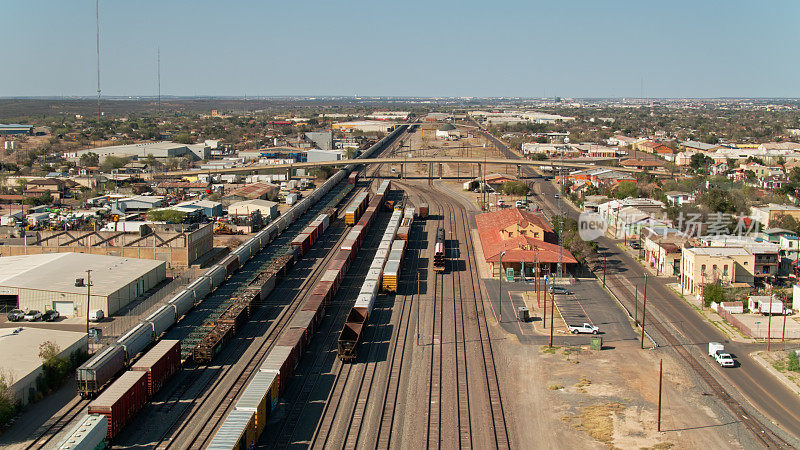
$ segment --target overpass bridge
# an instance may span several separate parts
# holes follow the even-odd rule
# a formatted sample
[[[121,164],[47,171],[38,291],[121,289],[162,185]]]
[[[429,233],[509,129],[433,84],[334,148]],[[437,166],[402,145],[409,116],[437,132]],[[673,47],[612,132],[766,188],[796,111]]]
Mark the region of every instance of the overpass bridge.
[[[386,164],[399,167],[398,173],[403,177],[406,164],[426,164],[433,165],[456,164],[477,165],[480,171],[484,166],[501,165],[516,167],[518,173],[521,173],[523,167],[527,168],[582,169],[605,167],[624,173],[639,173],[644,170],[635,168],[603,166],[582,162],[558,161],[554,160],[538,161],[522,159],[468,157],[457,157],[425,156],[423,157],[382,157],[360,160],[347,159],[336,161],[314,162],[300,162],[288,164],[255,165],[227,168],[173,171],[153,174],[153,178],[172,178],[202,174],[234,174],[247,175],[289,172],[298,169],[312,169],[324,166],[331,166],[336,167],[354,164],[361,165],[375,165]],[[655,170],[650,172],[655,175],[669,175],[669,172]]]

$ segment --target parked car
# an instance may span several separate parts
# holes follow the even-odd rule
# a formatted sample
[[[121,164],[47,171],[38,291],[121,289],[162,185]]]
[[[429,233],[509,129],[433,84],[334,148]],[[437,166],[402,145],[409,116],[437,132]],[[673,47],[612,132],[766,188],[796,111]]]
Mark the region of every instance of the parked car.
[[[42,320],[45,321],[53,321],[59,318],[60,315],[58,311],[54,310],[47,310],[42,316]]]
[[[94,322],[98,322],[102,321],[104,317],[104,313],[103,310],[93,310],[89,312],[89,321]]]
[[[640,246],[638,241],[630,241],[629,246],[633,249],[640,249]]]
[[[19,309],[15,309],[13,310],[7,314],[7,319],[12,322],[16,322],[24,319],[25,313],[23,310]]]
[[[599,327],[592,325],[588,323],[584,323],[581,325],[570,325],[569,328],[570,332],[574,334],[582,333],[589,334],[599,334]]]
[[[563,287],[559,286],[551,286],[548,290],[550,294],[557,295],[568,295],[573,293],[569,290]]]
[[[554,194],[554,198],[556,199],[560,198],[560,194]]]
[[[36,310],[29,310],[24,316],[24,320],[29,322],[36,321],[42,319],[42,314],[40,311]]]
[[[525,205],[525,201],[523,200],[518,200],[515,202],[515,206],[518,208],[524,207]]]

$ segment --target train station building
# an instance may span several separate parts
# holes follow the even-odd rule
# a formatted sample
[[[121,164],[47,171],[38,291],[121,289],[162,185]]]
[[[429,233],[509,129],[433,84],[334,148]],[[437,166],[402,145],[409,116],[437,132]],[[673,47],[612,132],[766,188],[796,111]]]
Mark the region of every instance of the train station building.
[[[566,249],[560,254],[556,235],[545,219],[535,214],[516,208],[509,208],[476,216],[476,222],[484,256],[493,276],[498,276],[510,268],[514,270],[515,275],[520,275],[523,268],[526,276],[533,276],[535,267],[539,267],[543,272],[555,272],[560,256],[567,267],[578,263],[572,254]]]

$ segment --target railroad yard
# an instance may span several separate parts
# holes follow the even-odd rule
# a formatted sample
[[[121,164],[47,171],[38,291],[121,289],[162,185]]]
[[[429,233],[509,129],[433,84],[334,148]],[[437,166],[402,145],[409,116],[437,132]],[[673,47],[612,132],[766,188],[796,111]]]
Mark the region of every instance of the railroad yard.
[[[254,235],[258,247],[233,253],[188,287],[204,285],[203,294],[179,292],[168,304],[173,305],[162,328],[154,322],[146,338],[122,337],[117,348],[120,360],[159,363],[166,353],[180,353],[184,363],[173,362],[160,369],[123,370],[118,381],[101,381],[98,368],[111,356],[98,355],[83,366],[92,375],[78,381],[85,398],[76,397],[18,448],[47,448],[65,437],[80,420],[89,428],[106,430],[114,448],[234,448],[241,444],[264,448],[511,448],[638,447],[659,448],[742,447],[755,443],[745,428],[715,397],[701,395],[703,379],[679,363],[676,354],[641,350],[638,333],[626,313],[596,278],[569,278],[570,294],[557,296],[554,347],[548,347],[548,327],[541,310],[530,303],[533,283],[502,282],[506,293],[497,297],[497,280],[491,280],[475,232],[475,215],[481,213],[477,196],[461,189],[461,182],[431,178],[432,165],[405,168],[406,179],[396,179],[397,168],[378,165],[338,174],[288,222]],[[375,146],[375,156],[420,151],[447,157],[485,145],[480,136],[436,144],[418,131],[401,130]],[[590,338],[568,335],[567,325],[585,321],[602,327],[602,349],[590,350]],[[657,379],[658,364],[664,362],[663,431],[656,431]],[[124,416],[113,393],[142,385]],[[532,322],[517,321],[515,299],[531,306]],[[443,165],[443,176],[457,176],[464,168]],[[537,204],[547,216],[554,213],[552,201]],[[147,348],[160,336],[160,342],[148,352]],[[609,283],[622,283],[611,275]]]

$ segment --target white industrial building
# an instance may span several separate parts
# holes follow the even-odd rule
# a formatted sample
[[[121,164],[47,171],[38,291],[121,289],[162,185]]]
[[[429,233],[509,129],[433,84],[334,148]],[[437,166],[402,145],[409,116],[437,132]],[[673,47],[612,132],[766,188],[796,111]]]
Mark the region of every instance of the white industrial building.
[[[209,158],[211,148],[208,143],[196,144],[184,144],[168,141],[161,141],[159,142],[153,142],[111,146],[94,148],[65,153],[63,156],[68,159],[77,160],[84,154],[90,153],[94,153],[98,155],[101,161],[108,156],[139,158],[146,158],[150,155],[158,159],[182,157],[189,154],[195,160],[204,160]]]
[[[329,151],[325,150],[309,149],[307,152],[307,162],[314,162],[337,161],[343,159],[343,155],[342,151],[335,151],[337,150]]]
[[[0,257],[0,303],[14,305],[20,309],[45,311],[53,308],[64,316],[86,317],[87,311],[87,270],[91,270],[91,299],[88,310],[102,310],[107,316],[113,314],[161,282],[165,279],[166,262],[162,261],[80,253],[53,253],[33,255]],[[76,286],[76,280],[83,278],[83,286]]]
[[[228,215],[233,216],[248,216],[254,212],[259,211],[262,217],[272,219],[276,218],[279,214],[278,207],[278,203],[266,200],[258,199],[252,199],[233,203],[228,206]]]
[[[39,355],[39,345],[49,341],[56,345],[60,350],[59,356],[68,360],[74,353],[87,350],[87,336],[85,332],[64,331],[34,327],[23,327],[19,328],[0,328],[0,372],[10,378],[9,390],[16,400],[23,406],[31,402],[31,394],[37,394],[39,387],[37,379],[43,372],[41,359]]]

